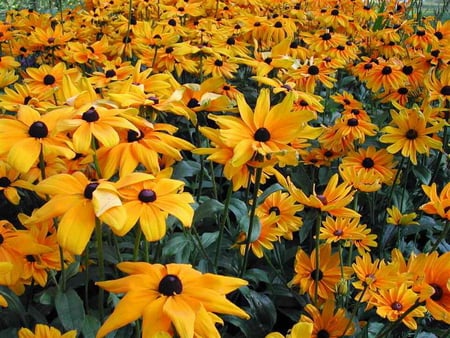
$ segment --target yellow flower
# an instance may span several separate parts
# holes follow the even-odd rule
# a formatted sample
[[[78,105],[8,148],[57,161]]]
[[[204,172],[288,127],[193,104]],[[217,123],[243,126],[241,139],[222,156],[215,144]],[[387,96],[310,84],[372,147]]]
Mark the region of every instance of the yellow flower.
[[[430,186],[422,185],[423,190],[430,200],[430,201],[419,208],[429,214],[434,214],[444,219],[450,220],[450,183],[447,183],[443,188],[439,195],[437,193],[437,186],[435,182]]]
[[[389,215],[389,217],[387,217],[387,222],[388,224],[397,225],[411,225],[420,224],[414,220],[418,215],[415,213],[402,214],[399,209],[395,206],[392,206],[392,208],[387,208],[387,211]]]
[[[215,324],[218,323],[223,324],[223,320],[213,313],[233,315],[248,319],[248,314],[228,300],[225,295],[247,284],[246,280],[207,273],[203,274],[186,264],[170,264],[164,265],[139,262],[124,262],[117,265],[118,269],[130,275],[122,278],[110,281],[97,282],[96,284],[109,292],[118,293],[125,293],[124,297],[120,300],[112,314],[105,322],[97,333],[98,338],[105,336],[109,333],[138,319],[143,316],[143,337],[151,337],[162,332],[167,332],[171,335],[176,333],[180,338],[207,337],[220,337]]]
[[[77,335],[77,330],[72,330],[67,332],[63,334],[57,329],[53,327],[42,324],[37,324],[35,327],[34,332],[27,328],[21,328],[18,333],[18,338],[75,338]]]

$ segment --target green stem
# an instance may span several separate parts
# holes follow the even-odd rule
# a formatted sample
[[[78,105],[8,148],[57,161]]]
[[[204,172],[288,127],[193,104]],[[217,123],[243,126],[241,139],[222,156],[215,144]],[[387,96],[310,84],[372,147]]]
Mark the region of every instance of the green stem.
[[[450,225],[448,220],[446,220],[443,231],[442,231],[440,236],[437,241],[433,244],[433,246],[430,251],[431,252],[435,251],[438,247],[441,242],[445,239],[446,239],[450,229]]]
[[[102,224],[100,220],[96,218],[96,225],[95,229],[97,245],[97,253],[99,277],[101,281],[105,280],[104,258],[103,247]],[[104,311],[103,307],[104,303],[104,290],[101,288],[99,288],[98,299],[98,303],[100,320],[103,321],[104,315]]]
[[[228,188],[223,211],[221,222],[219,226],[219,233],[216,245],[216,250],[214,260],[214,268],[215,272],[217,272],[217,268],[218,260],[220,253],[220,251],[224,230],[226,222],[227,222],[228,216],[229,207],[233,190],[233,187],[231,183],[230,184]]]
[[[253,230],[255,218],[255,215],[257,204],[258,193],[263,170],[261,166],[256,168],[255,177],[254,188],[253,192],[251,209],[250,214],[249,226],[248,231],[246,238],[245,245],[244,256],[242,264],[240,271],[239,277],[242,277],[246,271],[251,243],[250,242]]]
[[[319,284],[320,258],[320,251],[319,253],[320,240],[319,238],[322,219],[322,214],[320,210],[316,221],[316,227],[315,231],[316,235],[315,240],[315,273],[314,277],[315,283],[314,297],[314,301],[315,305],[317,305],[318,299],[318,288]]]
[[[343,332],[342,336],[346,336],[345,335],[349,328],[352,322],[361,303],[361,301],[364,295],[368,288],[368,286],[366,285],[363,290],[358,300],[357,299],[357,303],[354,307],[352,311],[351,315],[347,324]]]
[[[140,226],[138,226],[136,232],[135,240],[134,244],[133,255],[133,261],[138,261],[139,253],[139,248],[141,240],[142,235],[142,231]]]
[[[126,52],[127,46],[129,43],[129,37],[131,29],[132,11],[132,0],[129,0],[128,16],[128,20],[126,36],[125,37],[125,46],[122,55],[125,56],[126,56]]]
[[[89,305],[88,307],[89,301],[89,248],[87,245],[85,251],[83,255],[84,263],[85,269],[84,267],[85,276],[84,295],[84,304],[86,313],[89,314]]]
[[[44,180],[46,178],[45,165],[46,165],[45,162],[43,150],[43,146],[41,143],[41,148],[39,154],[39,167],[41,175],[41,180]]]

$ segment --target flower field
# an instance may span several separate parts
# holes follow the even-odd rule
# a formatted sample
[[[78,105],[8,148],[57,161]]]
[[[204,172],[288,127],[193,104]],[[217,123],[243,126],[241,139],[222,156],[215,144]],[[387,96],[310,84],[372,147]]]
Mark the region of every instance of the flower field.
[[[423,1],[289,0],[88,0],[82,6],[64,9],[60,0],[57,11],[9,10],[0,24],[0,337],[41,338],[72,337],[179,337],[322,338],[355,337],[450,338],[450,140],[450,21],[445,21],[445,6],[422,11]]]

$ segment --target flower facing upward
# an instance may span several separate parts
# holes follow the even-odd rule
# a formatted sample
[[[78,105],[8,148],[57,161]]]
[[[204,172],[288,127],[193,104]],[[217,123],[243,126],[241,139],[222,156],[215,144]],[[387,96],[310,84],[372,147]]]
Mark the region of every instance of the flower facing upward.
[[[254,159],[256,155],[263,156],[278,154],[273,157],[280,158],[285,157],[283,154],[296,152],[289,144],[293,141],[301,127],[302,113],[292,111],[293,99],[293,94],[289,93],[282,102],[270,108],[270,91],[267,89],[262,89],[258,98],[253,112],[242,94],[238,94],[236,98],[239,111],[241,117],[227,116],[209,115],[209,118],[216,122],[220,128],[220,136],[223,142],[228,146],[234,149],[234,153],[231,161],[231,165],[238,167]]]
[[[427,115],[425,115],[416,108],[408,109],[402,108],[399,112],[391,111],[391,115],[393,120],[393,124],[382,129],[385,134],[380,137],[380,141],[384,143],[392,143],[387,148],[388,152],[393,154],[401,151],[402,156],[409,157],[413,164],[417,166],[417,153],[429,155],[430,149],[440,149],[443,143],[430,135],[439,132],[442,128],[444,123],[442,120],[428,127]]]
[[[205,337],[220,337],[215,325],[217,323],[223,324],[222,319],[213,313],[233,315],[248,319],[248,314],[227,299],[225,295],[248,283],[244,280],[237,278],[217,275],[208,273],[203,274],[186,264],[172,264],[164,265],[139,262],[124,262],[117,265],[120,270],[130,275],[128,276],[110,281],[97,282],[96,284],[109,292],[118,293],[125,293],[124,297],[120,300],[112,314],[105,322],[97,333],[97,338],[103,337],[115,330],[142,317],[143,321],[143,337],[153,337],[159,333],[166,332],[173,336],[175,332],[180,338]]]
[[[351,267],[343,267],[344,277],[341,273],[339,253],[331,254],[331,244],[325,244],[319,247],[319,267],[316,266],[316,259],[315,248],[309,256],[305,251],[300,249],[296,254],[295,267],[295,277],[290,281],[290,285],[299,285],[301,293],[307,293],[313,298],[315,294],[316,280],[317,277],[318,285],[317,292],[319,297],[323,299],[328,299],[332,297],[336,289],[336,286],[342,278],[348,278],[351,274]]]

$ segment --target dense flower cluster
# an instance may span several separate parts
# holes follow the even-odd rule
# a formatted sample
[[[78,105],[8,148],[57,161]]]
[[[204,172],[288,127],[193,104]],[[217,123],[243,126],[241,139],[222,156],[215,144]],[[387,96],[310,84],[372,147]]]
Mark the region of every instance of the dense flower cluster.
[[[7,310],[9,300],[23,298],[28,312],[36,314],[40,305],[54,307],[60,319],[54,323],[71,335],[95,331],[99,338],[124,327],[146,337],[218,337],[240,329],[245,336],[337,337],[375,333],[380,337],[393,333],[424,330],[431,321],[443,326],[450,324],[450,254],[447,243],[450,226],[450,186],[448,182],[450,86],[450,23],[419,15],[408,1],[297,0],[181,0],[88,0],[84,6],[52,15],[26,10],[8,12],[0,25],[0,196],[1,208],[14,210],[0,216],[0,286],[0,305]],[[290,324],[282,334],[274,332],[279,322],[261,320],[258,304],[268,304],[267,313],[289,314]],[[31,332],[41,315],[18,332],[19,337],[61,336],[57,329],[39,325]],[[63,311],[76,303],[62,302],[62,296],[80,301],[81,311]],[[84,290],[84,307],[78,292],[67,292],[68,284]],[[97,307],[89,303],[92,288],[96,288]],[[284,309],[283,296],[295,305]],[[81,320],[65,319],[81,312]],[[91,306],[98,315],[92,323]]]

